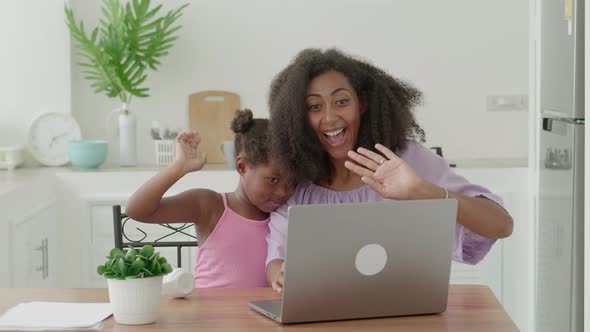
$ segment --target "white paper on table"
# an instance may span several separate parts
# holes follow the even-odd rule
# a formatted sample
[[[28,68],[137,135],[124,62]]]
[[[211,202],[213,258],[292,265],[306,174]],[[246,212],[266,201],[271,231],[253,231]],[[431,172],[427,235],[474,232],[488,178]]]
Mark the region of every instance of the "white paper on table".
[[[95,329],[102,321],[113,313],[112,308],[110,303],[74,303],[52,302],[30,302],[28,303],[22,303],[7,310],[0,318],[0,330],[13,330],[30,331],[66,329]]]

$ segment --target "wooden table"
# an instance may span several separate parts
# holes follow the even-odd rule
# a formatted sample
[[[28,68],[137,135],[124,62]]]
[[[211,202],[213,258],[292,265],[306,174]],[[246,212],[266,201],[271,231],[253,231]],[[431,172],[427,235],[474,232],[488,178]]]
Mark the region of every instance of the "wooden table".
[[[330,322],[281,325],[251,310],[246,303],[252,300],[261,300],[279,298],[272,290],[267,288],[251,289],[209,289],[195,290],[188,299],[174,299],[162,296],[161,311],[158,321],[153,324],[134,326],[120,325],[115,322],[112,316],[105,321],[101,331],[214,331],[218,332],[229,331],[415,331],[470,331],[486,332],[518,331],[489,288],[477,285],[450,285],[448,309],[444,314]],[[5,288],[0,290],[0,312],[4,312],[10,307],[22,302],[37,301],[70,302],[108,302],[108,294],[106,289],[23,289]]]

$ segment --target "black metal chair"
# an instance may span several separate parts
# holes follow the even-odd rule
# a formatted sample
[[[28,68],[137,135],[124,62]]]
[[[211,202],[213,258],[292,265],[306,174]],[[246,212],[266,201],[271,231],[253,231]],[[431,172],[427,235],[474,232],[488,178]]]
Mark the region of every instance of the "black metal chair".
[[[113,208],[114,240],[116,248],[123,249],[129,246],[136,247],[142,247],[149,244],[155,247],[177,247],[177,266],[181,268],[181,249],[184,247],[198,247],[197,237],[184,231],[194,225],[191,223],[184,223],[177,227],[172,226],[169,224],[154,224],[166,228],[170,232],[154,240],[148,241],[144,241],[148,236],[148,234],[140,228],[136,227],[143,237],[138,240],[133,240],[129,238],[125,232],[125,225],[128,221],[133,219],[129,218],[126,214],[121,212],[121,206],[116,204]],[[164,240],[175,234],[181,234],[191,240],[185,241],[166,241]]]

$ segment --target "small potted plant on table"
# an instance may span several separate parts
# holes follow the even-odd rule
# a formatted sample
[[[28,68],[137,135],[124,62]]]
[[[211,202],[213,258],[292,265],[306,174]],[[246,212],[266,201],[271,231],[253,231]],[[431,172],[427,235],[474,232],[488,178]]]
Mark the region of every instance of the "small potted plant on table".
[[[170,264],[149,244],[140,249],[130,248],[122,250],[115,248],[111,250],[105,264],[97,267],[97,273],[108,279],[108,288],[110,301],[113,308],[114,317],[117,322],[123,324],[147,324],[155,322],[158,317],[163,276],[172,271]]]

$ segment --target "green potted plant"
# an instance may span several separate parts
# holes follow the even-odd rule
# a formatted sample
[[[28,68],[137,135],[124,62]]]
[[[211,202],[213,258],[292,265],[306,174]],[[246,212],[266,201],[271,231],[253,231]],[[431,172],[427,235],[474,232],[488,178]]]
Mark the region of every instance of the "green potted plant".
[[[122,250],[115,248],[111,250],[105,263],[97,267],[97,273],[108,279],[108,289],[110,301],[113,308],[114,317],[117,322],[123,324],[146,324],[153,323],[158,317],[163,276],[172,271],[172,267],[167,261],[165,257],[161,257],[159,253],[155,251],[153,246],[147,245],[140,249],[130,248]]]
[[[151,6],[151,0],[132,0],[123,5],[119,0],[103,0],[102,17],[98,26],[87,34],[83,21],[77,22],[70,7],[65,4],[66,23],[83,60],[79,64],[84,70],[85,78],[92,82],[95,93],[103,93],[112,98],[119,98],[122,104],[119,117],[120,142],[120,165],[125,166],[137,165],[136,148],[136,120],[134,115],[129,112],[129,104],[133,96],[147,98],[149,89],[143,85],[147,77],[147,70],[157,70],[161,60],[168,52],[177,38],[175,34],[181,27],[176,22],[188,4],[183,5],[162,15],[157,15],[163,5]]]

